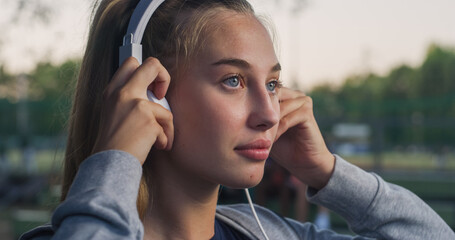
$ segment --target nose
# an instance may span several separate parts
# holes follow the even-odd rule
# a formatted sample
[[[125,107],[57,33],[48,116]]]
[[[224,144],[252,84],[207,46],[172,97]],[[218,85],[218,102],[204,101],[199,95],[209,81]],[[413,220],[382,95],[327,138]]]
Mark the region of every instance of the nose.
[[[263,131],[271,128],[279,122],[280,116],[280,111],[278,102],[277,98],[273,96],[264,88],[260,91],[256,91],[256,94],[251,94],[250,101],[250,113],[247,121],[249,126],[254,129]]]

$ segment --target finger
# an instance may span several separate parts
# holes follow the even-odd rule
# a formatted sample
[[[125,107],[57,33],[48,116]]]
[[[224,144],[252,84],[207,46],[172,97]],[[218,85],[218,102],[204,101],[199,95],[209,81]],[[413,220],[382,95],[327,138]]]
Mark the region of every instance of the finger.
[[[156,105],[153,110],[155,117],[156,120],[160,125],[163,129],[165,135],[167,139],[167,141],[166,146],[163,148],[169,151],[172,147],[174,136],[174,132],[173,117],[172,113],[160,105],[156,104],[153,105]]]
[[[157,77],[147,89],[153,92],[156,97],[160,100],[165,97],[169,87],[171,78],[167,70],[163,67],[164,71],[160,71]]]
[[[158,149],[162,150],[166,148],[168,140],[166,135],[163,130],[163,128],[160,128],[160,129],[154,144],[152,145]]]
[[[283,86],[280,90],[280,102],[299,97],[306,96],[303,92],[295,90],[294,90],[284,87]]]
[[[312,113],[309,113],[307,108],[303,106],[298,109],[297,109],[282,117],[280,120],[275,141],[279,139],[279,137],[287,131],[287,130],[300,124],[303,126],[309,119],[312,115]]]
[[[124,62],[119,68],[114,75],[111,81],[106,88],[104,93],[106,97],[111,95],[115,90],[123,86],[136,70],[139,66],[139,62],[133,57],[128,57]]]
[[[312,107],[312,102],[311,98],[307,96],[302,96],[304,97],[298,97],[294,99],[290,99],[285,101],[280,102],[280,117],[286,116],[286,115],[295,110],[300,108],[305,105],[307,105],[307,107]]]
[[[124,86],[125,90],[129,92],[135,96],[140,96],[145,99],[147,99],[146,90],[149,89],[153,92],[158,99],[160,99],[164,97],[166,93],[169,86],[170,80],[170,75],[158,59],[154,58],[148,58],[134,73],[129,80]]]

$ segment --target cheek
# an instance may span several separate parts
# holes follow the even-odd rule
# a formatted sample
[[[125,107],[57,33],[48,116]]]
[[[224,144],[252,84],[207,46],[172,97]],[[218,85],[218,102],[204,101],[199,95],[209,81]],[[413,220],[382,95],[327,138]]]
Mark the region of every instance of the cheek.
[[[214,96],[209,98],[210,100],[203,103],[200,112],[198,128],[200,129],[208,144],[213,145],[221,145],[217,147],[229,146],[235,144],[236,134],[241,130],[244,125],[244,121],[245,111],[234,103],[224,98],[220,98],[220,96]]]
[[[205,106],[208,110],[207,117],[214,121],[212,123],[218,122],[219,123],[225,124],[224,128],[235,125],[241,125],[246,117],[247,113],[246,114],[245,104],[242,104],[242,102],[234,99],[224,97],[216,96],[211,97],[211,101],[207,102]]]
[[[207,142],[211,144],[222,141],[226,141],[235,131],[240,129],[244,123],[246,114],[245,104],[242,104],[242,100],[231,96],[219,93],[214,89],[209,87],[205,88],[200,86],[198,89],[189,89],[190,85],[188,88],[175,88],[173,92],[169,95],[170,102],[174,116],[174,125],[176,132],[176,140],[185,141],[196,141],[202,143]]]

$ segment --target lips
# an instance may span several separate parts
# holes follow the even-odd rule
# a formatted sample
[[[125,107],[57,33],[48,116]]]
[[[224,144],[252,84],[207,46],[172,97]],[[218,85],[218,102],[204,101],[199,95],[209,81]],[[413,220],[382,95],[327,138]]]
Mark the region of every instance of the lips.
[[[270,149],[271,145],[271,141],[266,139],[259,139],[244,145],[238,146],[233,149],[239,154],[249,159],[260,161],[266,160],[269,154]]]

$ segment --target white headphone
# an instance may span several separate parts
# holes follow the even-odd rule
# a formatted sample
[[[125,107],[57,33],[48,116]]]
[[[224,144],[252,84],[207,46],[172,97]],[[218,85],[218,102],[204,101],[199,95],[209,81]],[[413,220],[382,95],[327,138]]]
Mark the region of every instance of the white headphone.
[[[140,64],[142,64],[142,46],[141,42],[144,34],[145,29],[153,13],[164,0],[141,0],[136,7],[129,22],[127,32],[123,38],[123,45],[119,49],[119,66],[129,57],[131,56],[137,59]],[[147,95],[149,100],[159,104],[170,111],[171,111],[170,107],[166,99],[162,98],[161,100],[157,99],[151,91],[147,91]]]

